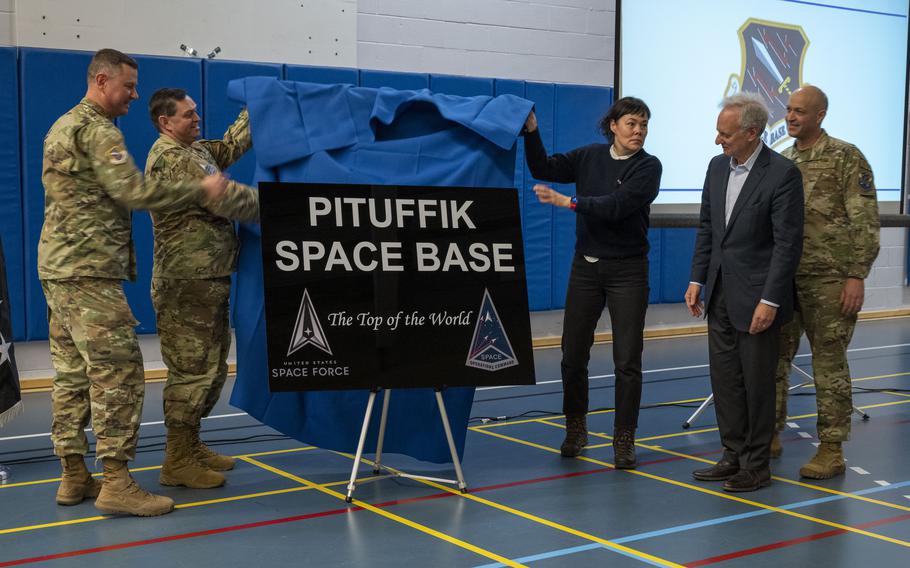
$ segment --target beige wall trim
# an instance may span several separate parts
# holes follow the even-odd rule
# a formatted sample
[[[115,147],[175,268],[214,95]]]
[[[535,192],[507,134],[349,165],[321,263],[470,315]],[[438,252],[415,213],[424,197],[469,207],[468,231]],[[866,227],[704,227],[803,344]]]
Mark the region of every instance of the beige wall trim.
[[[705,335],[707,331],[707,324],[703,323],[698,325],[665,327],[645,329],[644,334],[645,339],[659,339],[692,335]],[[910,317],[910,308],[899,308],[862,312],[858,315],[860,320],[872,320]],[[548,348],[559,347],[561,343],[561,336],[549,336],[532,339],[533,348]],[[595,333],[595,343],[602,343],[611,342],[613,337],[611,332]]]

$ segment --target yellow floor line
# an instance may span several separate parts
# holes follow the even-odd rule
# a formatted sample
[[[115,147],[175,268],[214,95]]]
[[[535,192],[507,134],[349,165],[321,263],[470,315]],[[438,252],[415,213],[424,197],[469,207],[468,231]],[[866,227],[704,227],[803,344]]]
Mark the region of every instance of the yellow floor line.
[[[359,500],[355,499],[352,504],[359,507],[449,543],[460,547],[505,565],[513,567],[521,567],[525,566],[497,554],[431,528]],[[241,459],[256,466],[304,485],[325,494],[344,501],[346,497],[344,494],[337,492],[288,472],[279,469],[249,457],[242,457]]]
[[[846,531],[910,548],[910,542],[905,541],[874,533],[861,529],[783,509],[747,499],[730,494],[712,490],[660,476],[639,470],[621,470],[624,472],[664,483],[756,507]],[[559,450],[494,432],[480,431],[484,434],[501,438],[516,443],[542,449],[551,453],[559,454]],[[579,456],[575,459],[611,468],[615,468],[614,464],[584,456]]]
[[[564,418],[565,415],[560,414],[542,417],[511,421],[495,422],[474,426],[469,429],[478,431],[501,427],[538,422],[544,420]],[[692,430],[656,437],[641,439],[644,441],[716,431],[715,427],[706,429]],[[903,372],[859,378],[852,379],[852,382],[858,382],[891,378],[910,375],[910,372]],[[707,397],[694,398],[658,403],[654,406],[671,406],[680,404],[699,403],[703,402]],[[615,409],[606,409],[587,413],[591,416],[601,414],[614,413]],[[887,406],[894,403],[882,403],[858,408],[862,409],[873,408],[881,406]],[[817,416],[815,413],[787,418],[791,419],[799,419]],[[887,394],[899,394],[888,391]]]
[[[180,504],[175,505],[176,509],[192,508],[202,506],[239,501],[263,497],[311,490],[311,487],[303,486],[296,486],[290,488],[254,493]],[[70,520],[4,529],[0,529],[0,535],[49,528],[106,520],[114,518],[113,516],[96,516]],[[347,480],[325,483],[324,487],[345,486],[348,482]],[[362,481],[370,481],[372,477],[367,477]]]
[[[778,476],[772,476],[773,480],[822,492],[840,496],[847,498],[866,502],[903,511],[910,512],[910,507],[853,494],[839,491],[825,487]],[[707,464],[713,464],[717,460],[711,460],[663,448],[659,446],[641,444],[639,440],[636,440],[636,446],[657,452],[674,456]],[[600,437],[612,440],[611,436],[604,434],[593,432],[589,432],[590,436]],[[557,423],[547,422],[543,423],[565,430],[565,426]],[[612,443],[588,446],[588,450],[612,445]]]
[[[183,509],[244,500],[262,497],[271,496],[309,490],[311,488],[298,486],[290,488],[242,495],[188,503],[176,505],[175,509]],[[343,484],[344,482],[338,482]]]
[[[906,393],[902,393],[891,391],[882,391],[882,393],[896,396],[905,397],[910,397],[910,394]]]
[[[683,568],[683,565],[677,564],[670,561],[614,542],[537,516],[469,493],[462,493],[457,489],[428,480],[420,479],[414,479],[420,483],[487,506],[525,519],[602,545],[607,548],[622,552],[641,559],[645,559],[662,566],[677,568]],[[362,458],[361,462],[372,466],[376,463],[368,459]],[[354,456],[346,453],[335,452],[352,460]],[[382,466],[390,471],[400,473],[397,469],[386,466]]]

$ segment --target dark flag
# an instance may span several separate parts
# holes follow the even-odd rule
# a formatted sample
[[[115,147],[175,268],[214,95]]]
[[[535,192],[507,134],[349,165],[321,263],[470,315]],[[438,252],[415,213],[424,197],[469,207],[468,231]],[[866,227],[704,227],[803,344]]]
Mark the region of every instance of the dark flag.
[[[15,362],[10,315],[10,309],[5,267],[5,259],[3,254],[2,241],[0,241],[0,428],[22,411],[22,404],[20,387],[17,369]]]

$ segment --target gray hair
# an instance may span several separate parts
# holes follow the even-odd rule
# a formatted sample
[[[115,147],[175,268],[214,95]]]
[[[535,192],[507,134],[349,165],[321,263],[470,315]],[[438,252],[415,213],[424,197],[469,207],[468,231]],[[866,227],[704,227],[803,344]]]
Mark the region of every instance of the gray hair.
[[[756,128],[760,131],[764,130],[767,124],[769,116],[769,112],[762,96],[757,93],[743,91],[733,95],[725,97],[722,101],[720,105],[722,109],[735,108],[741,109],[740,125],[741,129]]]

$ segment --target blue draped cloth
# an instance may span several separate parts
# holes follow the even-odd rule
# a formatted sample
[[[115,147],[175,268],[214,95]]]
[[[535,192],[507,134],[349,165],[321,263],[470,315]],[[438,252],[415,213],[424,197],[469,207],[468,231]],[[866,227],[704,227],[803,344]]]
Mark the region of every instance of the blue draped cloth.
[[[430,92],[292,82],[263,77],[250,77],[229,83],[229,98],[248,106],[257,162],[256,181],[474,187],[514,187],[516,139],[532,107],[532,102],[511,95],[463,97]],[[231,403],[267,425],[302,442],[337,451],[355,452],[369,391],[269,392],[264,315],[262,268],[259,226],[242,226],[240,231],[241,247],[236,290],[235,313],[238,370]],[[432,389],[403,389],[392,391],[383,452],[406,454],[420,460],[441,463],[452,462]],[[443,394],[459,456],[463,455],[467,424],[473,400],[474,388],[449,388]],[[380,413],[378,399],[364,451],[374,453]],[[432,357],[432,353],[414,354]]]

